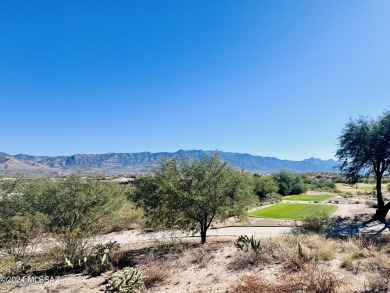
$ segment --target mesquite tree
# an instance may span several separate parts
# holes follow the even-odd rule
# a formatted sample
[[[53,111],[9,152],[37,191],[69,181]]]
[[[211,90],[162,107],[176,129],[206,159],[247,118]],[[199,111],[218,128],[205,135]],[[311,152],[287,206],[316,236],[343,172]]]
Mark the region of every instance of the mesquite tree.
[[[137,190],[135,194],[136,201],[143,207],[151,225],[160,228],[180,228],[185,230],[200,231],[202,244],[206,242],[206,233],[213,220],[223,220],[230,216],[245,217],[247,208],[255,202],[256,198],[253,194],[250,179],[247,174],[235,170],[225,162],[221,161],[218,155],[189,162],[175,159],[165,161],[157,168],[153,172],[152,176],[142,178],[136,181]]]
[[[376,193],[378,208],[376,213],[370,221],[378,220],[384,223],[387,214],[390,208],[390,202],[385,204],[382,193],[381,186],[383,175],[387,172],[390,165],[390,112],[387,111],[376,120],[370,118],[362,117],[355,120],[350,120],[345,126],[339,138],[339,142],[338,149],[335,156],[342,162],[339,168],[349,178],[351,182],[356,182],[359,177],[374,174],[376,178]]]

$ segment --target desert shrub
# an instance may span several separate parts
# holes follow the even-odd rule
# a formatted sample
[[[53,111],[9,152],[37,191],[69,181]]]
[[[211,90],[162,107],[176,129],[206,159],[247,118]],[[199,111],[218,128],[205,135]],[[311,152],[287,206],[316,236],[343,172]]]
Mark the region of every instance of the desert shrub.
[[[389,284],[388,280],[377,274],[373,273],[369,273],[365,275],[366,279],[364,283],[365,291],[362,291],[367,293],[376,292],[385,293],[389,292]]]
[[[305,231],[310,232],[321,234],[325,234],[331,232],[333,226],[335,222],[336,221],[325,213],[320,213],[318,214],[314,214],[310,215],[303,219],[301,228]]]
[[[112,266],[112,260],[113,256],[119,249],[119,244],[115,241],[111,241],[105,244],[98,244],[94,246],[92,250],[88,253],[89,254],[77,259],[73,258],[69,258],[65,256],[65,262],[68,267],[73,270],[85,270],[92,276],[97,276],[104,272],[109,270]]]
[[[350,191],[343,193],[340,195],[344,198],[349,198],[353,197],[353,196],[352,192],[348,192]]]
[[[44,228],[45,218],[42,214],[38,213],[34,215],[16,215],[6,218],[0,218],[0,250],[4,253],[14,256],[19,260],[25,257],[27,253],[29,253],[33,251],[40,240]]]
[[[249,266],[258,265],[263,264],[270,263],[274,257],[274,251],[278,248],[277,245],[270,241],[270,242],[262,244],[259,240],[255,240],[252,235],[250,239],[247,235],[241,235],[235,243],[235,247],[236,247],[238,251],[229,265],[229,268],[236,270],[240,269],[244,269]]]
[[[157,240],[156,238],[155,244],[150,250],[150,254],[158,258],[162,258],[167,255],[173,255],[179,257],[183,255],[183,254],[187,249],[187,245],[184,243],[179,239],[174,237],[170,237],[167,241]]]
[[[84,258],[85,267],[89,274],[93,276],[96,276],[112,268],[113,262],[113,257],[119,249],[119,244],[115,241],[111,241],[105,244],[97,244],[90,255]]]
[[[257,174],[253,175],[253,179],[254,193],[259,197],[260,201],[268,201],[267,196],[271,194],[276,193],[278,190],[278,186],[273,177],[271,176],[261,176]]]
[[[316,260],[317,261],[328,261],[334,259],[336,253],[334,249],[334,246],[328,243],[325,244],[312,252],[312,258]]]
[[[47,223],[45,215],[33,209],[31,202],[26,199],[24,192],[26,184],[20,177],[16,180],[6,181],[0,181],[0,252],[4,254],[12,255],[18,260],[24,258],[26,254],[32,251],[45,229],[45,225]]]
[[[97,230],[101,233],[107,233],[116,232],[134,229],[142,227],[144,218],[143,217],[143,211],[140,209],[135,207],[134,204],[129,201],[124,200],[122,205],[118,208],[114,214],[101,218],[97,223]]]
[[[279,293],[289,293],[293,292],[290,287],[286,286],[283,284],[273,284],[268,282],[264,280],[262,276],[250,275],[242,278],[239,284],[231,287],[231,292],[240,293],[252,293],[256,292]]]
[[[331,180],[324,178],[319,178],[321,179],[317,179],[313,180],[311,184],[313,189],[321,190],[326,191],[330,191],[335,190],[336,187],[334,182]]]
[[[260,276],[253,275],[245,276],[239,284],[232,287],[232,292],[244,293],[263,292],[279,293],[290,292],[325,293],[332,293],[337,292],[338,288],[342,285],[342,281],[326,267],[312,266],[305,266],[302,270],[297,273],[291,274],[283,274],[276,284],[268,282]]]
[[[157,263],[151,265],[146,268],[143,274],[144,276],[144,284],[147,289],[153,288],[162,283],[171,276],[170,268],[163,263]]]
[[[290,195],[299,194],[304,192],[308,190],[308,185],[304,183],[304,175],[296,174],[286,171],[280,171],[278,172],[273,174],[272,176],[278,185],[278,193],[282,195]]]
[[[338,292],[338,288],[342,285],[342,280],[337,277],[334,273],[332,273],[330,268],[324,266],[313,265],[309,266],[305,266],[303,270],[296,275],[286,278],[286,283],[296,286],[301,288],[302,292],[323,293],[331,293]]]
[[[188,259],[190,263],[199,265],[199,267],[204,268],[206,267],[208,263],[214,256],[211,252],[211,248],[203,246],[202,246],[189,251]]]
[[[10,182],[0,184],[0,211],[2,224],[0,228],[0,236],[4,241],[0,240],[2,249],[13,249],[13,254],[24,255],[26,247],[32,247],[32,240],[45,232],[50,232],[59,243],[59,247],[63,250],[62,260],[65,256],[73,261],[84,257],[88,244],[86,239],[97,232],[96,225],[98,220],[112,213],[124,200],[123,190],[116,184],[101,181],[96,178],[83,178],[79,173],[66,177],[53,180],[43,178],[31,180],[20,179]]]
[[[382,252],[375,252],[377,253],[373,253],[372,257],[368,258],[366,262],[365,267],[369,272],[374,273],[375,273],[381,277],[388,286],[390,283],[390,257],[386,254]]]
[[[262,254],[256,254],[255,252],[251,251],[247,252],[239,251],[233,256],[232,261],[228,264],[228,268],[232,270],[242,270],[247,268],[251,266],[255,266],[264,265],[272,262],[272,255]]]
[[[4,276],[10,276],[17,275],[21,274],[25,272],[25,268],[23,262],[19,261],[17,261],[15,257],[11,255],[5,255],[0,258],[0,274]]]
[[[68,259],[72,263],[78,262],[78,260],[82,259],[87,255],[89,250],[91,249],[91,245],[87,238],[88,234],[87,235],[79,230],[74,231],[63,234],[56,235],[56,240],[58,241],[57,250],[58,255],[62,255],[61,258],[60,264],[64,264],[64,258]],[[58,261],[59,259],[55,259]]]
[[[346,269],[344,270],[350,271],[354,274],[357,274],[361,266],[361,262],[359,254],[355,252],[351,252],[353,253],[349,253],[343,256],[340,265],[340,267]]]
[[[316,234],[307,234],[307,235],[295,237],[283,237],[283,239],[279,240],[282,244],[273,254],[275,259],[279,262],[281,262],[285,271],[290,272],[296,272],[302,270],[303,267],[309,263],[315,264],[322,261],[328,261],[334,258],[336,254],[336,249],[340,245],[333,240],[325,239],[324,236]]]
[[[106,280],[108,284],[105,288],[100,291],[109,292],[132,293],[138,293],[142,291],[145,286],[144,283],[143,278],[140,272],[135,268],[131,268],[127,267],[120,271],[115,272],[112,276],[107,279]]]
[[[279,202],[284,198],[281,195],[275,192],[273,193],[271,193],[264,196],[265,197],[261,199],[261,202],[266,202],[275,203]]]

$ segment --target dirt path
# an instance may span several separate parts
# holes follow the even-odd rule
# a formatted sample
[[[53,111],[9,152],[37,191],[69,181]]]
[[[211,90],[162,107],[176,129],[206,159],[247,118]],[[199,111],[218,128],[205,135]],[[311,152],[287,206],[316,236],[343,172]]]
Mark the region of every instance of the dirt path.
[[[134,242],[144,242],[149,241],[169,239],[173,237],[178,238],[199,238],[201,234],[197,233],[193,235],[190,233],[185,233],[178,231],[155,232],[151,233],[145,233],[136,230],[117,232],[98,236],[93,241],[97,243],[107,242],[111,240],[116,241],[121,244],[126,244]],[[284,235],[291,232],[292,227],[249,227],[243,226],[239,227],[229,226],[231,227],[212,228],[207,231],[207,236],[215,238],[218,237],[237,237],[241,235],[254,235],[258,238],[266,238]]]

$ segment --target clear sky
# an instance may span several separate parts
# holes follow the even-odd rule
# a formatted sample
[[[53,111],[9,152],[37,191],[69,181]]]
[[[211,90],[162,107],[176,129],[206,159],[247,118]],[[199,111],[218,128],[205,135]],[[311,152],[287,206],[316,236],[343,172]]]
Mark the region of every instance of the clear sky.
[[[12,1],[0,1],[0,151],[12,154],[24,153],[38,155],[69,155],[77,153],[138,152],[176,151],[180,149],[220,150],[297,160],[312,157],[327,159],[334,157],[338,135],[349,118],[361,115],[377,116],[390,107],[390,1],[300,1],[238,1],[183,1],[118,1],[38,1]]]

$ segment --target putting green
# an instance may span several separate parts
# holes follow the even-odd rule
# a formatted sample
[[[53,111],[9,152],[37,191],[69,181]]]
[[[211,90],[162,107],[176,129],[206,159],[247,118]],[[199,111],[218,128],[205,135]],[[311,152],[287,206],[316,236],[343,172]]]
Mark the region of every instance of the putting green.
[[[337,206],[333,205],[314,204],[292,203],[280,203],[282,204],[277,204],[250,212],[249,211],[249,216],[255,217],[268,218],[282,219],[295,220],[301,220],[305,218],[310,215],[317,214],[324,214],[331,215],[337,208]]]
[[[303,194],[299,194],[301,195],[296,195],[283,197],[283,200],[304,201],[324,201],[334,196],[330,195],[317,195]]]

